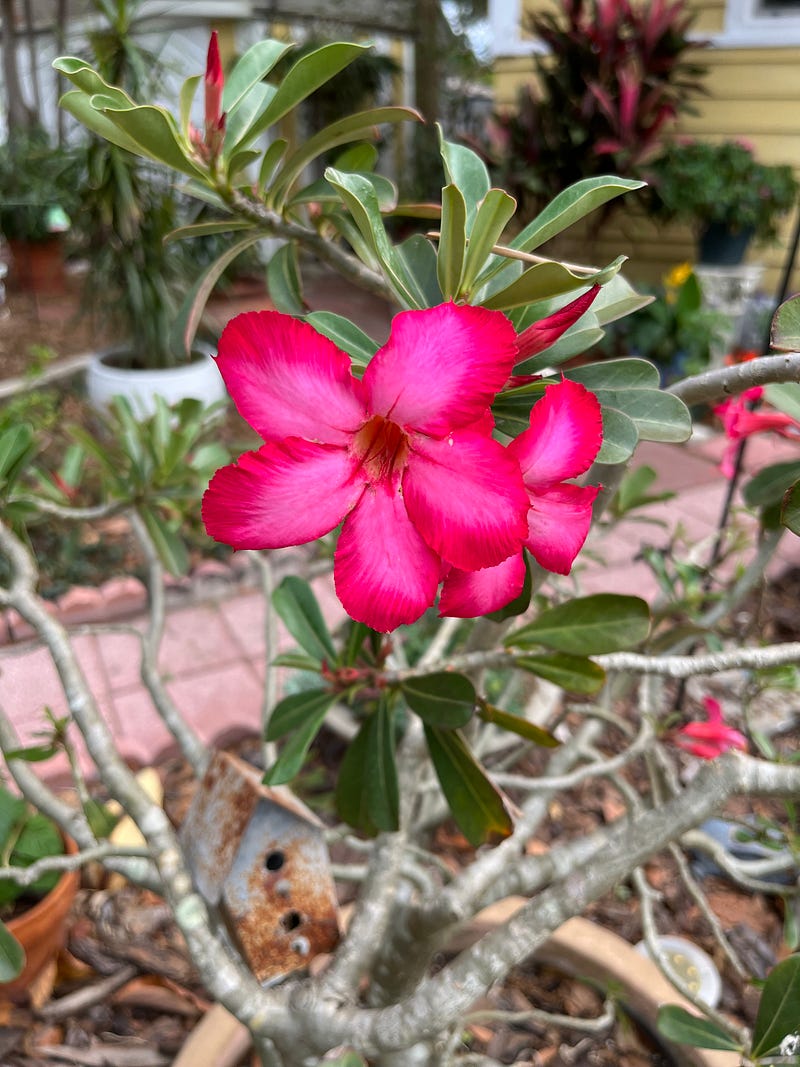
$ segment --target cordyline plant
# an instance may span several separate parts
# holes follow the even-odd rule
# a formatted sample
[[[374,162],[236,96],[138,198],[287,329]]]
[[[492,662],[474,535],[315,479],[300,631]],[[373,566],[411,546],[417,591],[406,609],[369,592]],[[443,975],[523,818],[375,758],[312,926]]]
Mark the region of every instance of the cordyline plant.
[[[680,0],[651,0],[638,4],[623,0],[570,0],[554,10],[530,14],[525,28],[546,50],[535,58],[536,80],[522,89],[515,109],[495,117],[490,153],[504,186],[514,193],[523,208],[539,208],[565,187],[581,179],[610,172],[638,179],[642,164],[660,149],[665,130],[682,114],[692,111],[693,100],[702,90],[703,69],[690,54],[702,46],[688,37],[694,17]]]
[[[800,790],[800,769],[782,756],[779,742],[755,742],[714,713],[680,732],[666,682],[738,667],[749,670],[800,661],[800,645],[718,648],[713,627],[759,577],[784,528],[773,521],[745,574],[693,618],[692,639],[716,649],[685,656],[686,629],[670,629],[668,605],[653,620],[643,599],[611,593],[580,597],[564,578],[609,499],[617,516],[647,496],[624,475],[639,440],[683,442],[692,430],[687,403],[718,401],[754,385],[797,380],[800,355],[790,352],[685,380],[662,392],[654,366],[635,358],[557,370],[597,340],[605,324],[642,304],[613,263],[601,270],[566,266],[537,255],[538,245],[638,183],[602,175],[567,189],[507,245],[502,236],[517,206],[470,150],[441,140],[445,185],[429,235],[392,243],[383,215],[400,212],[391,183],[371,170],[376,155],[365,141],[379,123],[416,120],[414,112],[385,107],[340,119],[297,148],[261,135],[362,51],[359,45],[331,44],[304,56],[275,85],[266,79],[288,46],[266,40],[245,53],[224,81],[212,41],[202,128],[191,123],[192,99],[203,78],[191,78],[181,94],[180,116],[132,100],[77,59],[60,59],[56,65],[75,85],[62,102],[94,131],[187,177],[187,190],[227,212],[227,219],[175,235],[230,231],[236,242],[196,284],[178,327],[188,345],[213,281],[238,252],[266,234],[286,240],[267,270],[274,310],[239,315],[222,333],[217,363],[239,410],[264,443],[226,466],[203,414],[192,402],[138,425],[121,403],[111,444],[82,437],[80,445],[99,465],[105,500],[79,508],[72,482],[38,472],[34,434],[15,425],[0,438],[1,547],[10,575],[0,597],[34,627],[58,669],[72,718],[105,788],[142,829],[144,850],[118,850],[94,834],[84,806],[68,807],[34,773],[7,714],[0,715],[0,740],[19,791],[76,840],[77,856],[39,862],[24,877],[97,859],[166,897],[209,994],[247,1027],[264,1065],[431,1065],[471,1062],[461,1037],[475,1000],[539,947],[559,925],[628,878],[640,895],[646,938],[654,943],[653,897],[641,865],[667,848],[727,954],[739,962],[684,861],[683,844],[712,853],[729,875],[774,892],[695,829],[736,794],[786,798]],[[324,723],[347,738],[336,790],[340,827],[367,861],[340,873],[362,884],[345,933],[331,957],[307,971],[302,914],[294,915],[296,967],[270,988],[261,986],[192,875],[182,841],[121,759],[64,630],[36,593],[37,567],[26,541],[27,524],[49,517],[84,519],[124,510],[147,559],[152,613],[142,639],[142,674],[158,711],[199,779],[211,756],[173,702],[156,667],[164,621],[163,572],[186,564],[180,529],[199,504],[190,484],[205,483],[202,517],[212,537],[253,553],[271,601],[264,706],[266,783],[290,783]],[[784,1044],[795,1024],[783,1009],[798,977],[795,957],[773,983],[753,1035],[694,998],[703,1019],[670,1009],[663,1024],[672,1036],[762,1056]],[[380,346],[342,315],[306,311],[300,283],[300,252],[308,252],[397,307],[390,337]],[[542,856],[525,850],[558,793],[601,776],[616,784],[627,812],[587,836],[557,842]],[[350,622],[331,633],[304,577],[291,574],[274,589],[271,548],[310,543],[318,565],[326,559]],[[432,973],[432,959],[479,910],[511,893],[529,898],[516,914]],[[462,871],[447,871],[431,848],[432,830],[451,814],[476,852]],[[279,700],[273,665],[301,668],[314,682]],[[514,772],[530,745],[552,750],[543,776]],[[322,180],[303,186],[304,167],[318,155],[343,149]],[[274,657],[276,613],[297,642],[297,652]],[[797,529],[796,492],[790,485],[783,522]],[[684,784],[678,761],[706,759]],[[631,789],[626,775],[633,767],[649,788]],[[795,348],[790,312],[781,339]],[[797,890],[781,885],[789,909]]]

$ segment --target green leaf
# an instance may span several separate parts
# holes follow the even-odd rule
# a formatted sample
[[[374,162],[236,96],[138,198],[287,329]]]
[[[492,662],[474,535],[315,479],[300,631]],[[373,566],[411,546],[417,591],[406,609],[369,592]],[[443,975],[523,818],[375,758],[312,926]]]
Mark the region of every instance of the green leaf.
[[[90,102],[90,97],[80,90],[70,90],[59,99],[59,106],[71,114],[88,129],[110,143],[114,144],[138,156],[146,155],[137,142],[126,134],[102,113],[94,109]]]
[[[752,1056],[756,1058],[763,1056],[777,1048],[785,1037],[798,1031],[800,1025],[800,955],[795,954],[782,961],[772,969],[765,982],[753,1031]]]
[[[276,138],[269,146],[264,153],[259,173],[258,187],[264,196],[275,171],[286,151],[289,143],[285,138]]]
[[[800,421],[800,383],[793,382],[775,383],[767,385],[764,389],[764,398],[777,409],[789,415],[796,420]]]
[[[192,177],[203,176],[203,170],[190,159],[181,144],[179,132],[170,113],[163,108],[151,105],[121,107],[115,99],[102,95],[90,97],[91,106],[105,115],[113,125],[138,146],[138,153],[165,164],[178,171]]]
[[[490,704],[483,702],[479,710],[478,715],[482,721],[493,724],[504,730],[511,732],[544,747],[558,747],[560,743],[551,733],[522,717],[504,711]]]
[[[340,766],[336,792],[337,811],[344,821],[372,836],[379,831],[395,831],[399,823],[399,797],[396,766],[393,716],[385,702],[381,701],[375,711],[369,715],[347,750]]]
[[[336,192],[325,178],[320,178],[292,194],[288,202],[290,207],[306,203],[314,203],[322,205],[340,205],[342,196]],[[357,174],[371,185],[374,191],[380,212],[390,212],[396,203],[397,193],[395,185],[388,179],[378,174],[352,169],[347,172]]]
[[[530,252],[606,203],[624,193],[642,188],[645,183],[613,176],[601,176],[580,181],[559,193],[542,212],[517,235],[511,246],[516,249]]]
[[[498,243],[504,229],[513,216],[517,206],[514,198],[501,189],[494,188],[489,190],[479,206],[469,233],[469,239],[461,277],[461,290],[465,293],[470,293],[476,278],[482,269],[494,245]]]
[[[437,252],[429,240],[421,234],[413,234],[396,247],[396,253],[404,265],[409,275],[415,279],[418,291],[422,294],[422,302],[424,307],[433,307],[442,303],[444,299],[437,276],[438,264]]]
[[[0,488],[5,483],[13,484],[28,460],[32,457],[36,450],[34,435],[32,428],[25,423],[11,427],[0,434]]]
[[[452,300],[458,295],[466,246],[466,204],[463,196],[457,187],[451,184],[442,189],[442,213],[437,260],[437,277],[442,292],[446,300]]]
[[[458,188],[465,200],[467,220],[467,230],[471,229],[479,207],[489,192],[491,183],[486,165],[475,152],[465,146],[443,139],[441,128],[439,128],[441,154],[448,183]]]
[[[276,208],[280,209],[291,187],[308,164],[318,157],[345,143],[377,136],[379,125],[419,119],[419,115],[411,109],[391,106],[371,109],[350,115],[327,126],[303,143],[286,161],[274,180],[271,196]]]
[[[419,309],[425,306],[424,297],[387,235],[373,186],[365,176],[344,173],[329,167],[325,172],[325,177],[341,194],[361,235],[377,256],[389,284],[404,306]]]
[[[14,795],[7,789],[0,785],[0,854],[7,852],[11,837],[18,831],[19,826],[26,816],[27,807],[23,799]]]
[[[429,725],[450,729],[461,727],[467,724],[472,716],[477,698],[473,683],[464,675],[447,672],[437,672],[425,676],[409,679],[401,684],[401,689],[409,707]]]
[[[252,234],[238,241],[218,257],[198,278],[184,299],[172,326],[170,343],[172,348],[190,353],[206,303],[215,285],[227,267],[245,250],[264,238],[262,233]]]
[[[274,666],[281,666],[314,673],[319,673],[320,661],[297,652],[286,652],[275,656],[271,661]]]
[[[573,656],[583,656],[614,652],[630,648],[644,640],[649,632],[650,618],[647,602],[639,598],[612,594],[596,594],[557,605],[542,612],[535,621],[508,635],[505,640],[505,645],[524,649],[544,645]]]
[[[378,344],[351,321],[333,312],[327,311],[318,311],[307,314],[306,319],[317,331],[330,339],[351,357],[352,362],[365,367],[378,349]]]
[[[639,440],[639,435],[636,424],[629,416],[620,411],[610,408],[606,408],[602,410],[603,434],[603,442],[596,458],[596,462],[607,464],[617,464],[626,462],[634,452]]]
[[[797,351],[800,347],[800,296],[793,296],[779,306],[773,318],[771,330],[771,347],[779,351]]]
[[[5,923],[0,920],[0,984],[10,982],[17,978],[23,971],[26,959],[23,947],[11,933]]]
[[[761,471],[745,485],[743,492],[745,503],[752,507],[760,507],[778,503],[784,495],[800,478],[800,461],[791,461],[771,465]]]
[[[605,680],[605,672],[601,667],[585,657],[561,654],[520,657],[516,662],[518,667],[545,679],[567,691],[582,694],[591,694],[597,692],[602,686]]]
[[[250,141],[278,121],[298,104],[350,63],[370,46],[336,42],[326,45],[308,54],[297,61],[282,80],[278,89],[268,106],[248,132],[247,140]]]
[[[293,45],[269,39],[255,42],[240,58],[226,77],[222,101],[222,109],[229,116],[234,112],[253,85],[259,84]]]
[[[300,286],[297,246],[292,242],[286,242],[271,258],[267,268],[267,283],[270,297],[277,310],[286,314],[300,317],[306,313]]]
[[[642,390],[658,389],[660,384],[659,372],[653,364],[646,360],[635,358],[624,358],[593,363],[567,372],[566,377],[579,382],[592,391],[600,389],[621,391],[625,389]]]
[[[244,220],[239,220],[232,217],[229,218],[196,223],[177,228],[166,235],[164,242],[168,244],[181,240],[212,235],[223,234],[249,228],[251,224]]]
[[[228,161],[227,172],[230,181],[238,166],[233,163],[234,156],[248,150],[251,139],[249,135],[252,127],[264,110],[273,99],[277,91],[275,86],[259,82],[249,88],[236,108],[226,119],[226,125],[223,154]]]
[[[512,829],[512,821],[502,794],[487,776],[485,771],[470,750],[460,732],[425,724],[424,730],[430,755],[443,792],[455,820],[469,842],[476,847],[493,837],[508,837]]]
[[[800,537],[800,481],[794,483],[784,495],[781,506],[781,524],[783,525],[796,535]]]
[[[34,745],[8,750],[4,752],[4,757],[7,761],[17,759],[26,762],[43,762],[52,758],[60,752],[60,746],[52,744],[44,744],[42,745]]]
[[[60,832],[52,821],[45,815],[35,812],[27,818],[15,843],[11,858],[12,865],[26,867],[41,859],[64,854],[64,844]],[[34,895],[44,895],[53,888],[60,878],[60,871],[52,871],[43,875],[24,890]]]
[[[146,527],[161,562],[170,574],[179,577],[187,573],[189,566],[189,560],[186,545],[178,532],[160,514],[149,508],[141,507],[139,513]]]
[[[189,140],[191,111],[198,86],[202,80],[202,75],[196,75],[185,79],[182,85],[179,96],[179,110],[181,129],[185,138]]]
[[[741,1047],[723,1030],[716,1024],[705,1018],[694,1015],[679,1005],[664,1005],[659,1010],[657,1024],[659,1031],[667,1038],[678,1043],[703,1048],[736,1051],[741,1051]]]
[[[337,698],[336,694],[328,690],[311,690],[288,696],[277,704],[270,719],[266,733],[266,740],[272,740],[290,733],[288,741],[282,748],[276,761],[264,776],[263,781],[269,785],[281,784],[291,780],[300,770],[306,758],[310,746],[320,729],[328,711]]]
[[[336,659],[336,653],[329,633],[314,593],[309,584],[299,577],[290,575],[283,579],[272,595],[273,606],[289,632],[303,649],[319,662],[333,663]]]
[[[522,589],[520,594],[502,608],[490,613],[486,617],[495,622],[503,622],[524,613],[529,608],[533,587],[532,571],[530,559],[527,552],[523,552],[525,575]]]
[[[625,260],[625,256],[620,256],[605,268],[592,274],[578,274],[559,263],[553,262],[537,263],[527,269],[508,285],[481,301],[482,305],[488,308],[498,310],[508,310],[596,284],[603,285],[620,269]]]

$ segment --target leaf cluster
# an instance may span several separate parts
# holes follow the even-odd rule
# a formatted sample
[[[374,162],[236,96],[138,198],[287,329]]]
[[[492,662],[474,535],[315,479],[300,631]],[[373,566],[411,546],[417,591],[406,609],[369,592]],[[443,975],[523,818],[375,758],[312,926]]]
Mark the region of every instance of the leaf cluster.
[[[28,130],[17,130],[0,149],[0,231],[8,240],[43,241],[56,230],[65,228],[54,216],[54,208],[70,217],[76,213],[79,202],[78,192],[83,175],[83,161],[78,150],[51,144],[49,136],[43,129],[36,127]]]

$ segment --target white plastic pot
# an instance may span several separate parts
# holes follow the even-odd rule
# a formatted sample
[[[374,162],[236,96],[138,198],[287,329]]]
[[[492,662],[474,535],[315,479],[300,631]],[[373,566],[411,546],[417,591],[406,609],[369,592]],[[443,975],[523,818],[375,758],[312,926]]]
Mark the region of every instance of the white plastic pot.
[[[86,385],[90,403],[98,410],[107,409],[114,396],[123,395],[129,400],[138,418],[143,420],[155,412],[155,396],[162,396],[170,405],[186,398],[196,398],[208,406],[226,397],[224,383],[208,347],[202,347],[193,352],[192,361],[176,367],[156,369],[132,369],[117,365],[124,349],[113,349],[94,356],[87,369]]]

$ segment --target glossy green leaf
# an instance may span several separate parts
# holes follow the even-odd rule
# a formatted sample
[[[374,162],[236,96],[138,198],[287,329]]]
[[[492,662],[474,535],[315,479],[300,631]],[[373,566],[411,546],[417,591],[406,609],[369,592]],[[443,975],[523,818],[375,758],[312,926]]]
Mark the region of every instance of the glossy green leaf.
[[[602,411],[603,433],[603,442],[596,458],[597,462],[607,464],[617,464],[626,462],[633,454],[640,438],[635,422],[624,413],[606,407]]]
[[[283,78],[277,91],[266,109],[249,130],[248,140],[252,140],[279,120],[298,104],[350,63],[370,46],[336,42],[322,47],[306,55],[297,61]]]
[[[266,732],[266,740],[272,740],[289,734],[288,740],[281,749],[276,761],[264,776],[263,780],[268,786],[286,783],[296,776],[302,767],[312,743],[321,728],[328,711],[337,698],[331,690],[313,690],[292,695],[281,700],[275,708]]]
[[[223,157],[229,161],[227,171],[230,178],[234,172],[232,161],[233,156],[247,149],[251,142],[250,132],[254,124],[276,94],[275,86],[259,82],[248,89],[235,110],[226,117]],[[260,151],[255,154],[260,157]]]
[[[585,656],[629,649],[645,639],[649,631],[650,617],[647,603],[640,598],[613,594],[598,594],[566,602],[542,611],[538,618],[505,638],[506,646],[525,649],[543,645],[574,656]]]
[[[437,274],[438,264],[437,253],[430,241],[422,234],[413,234],[396,247],[396,253],[403,263],[409,275],[414,278],[424,307],[433,307],[441,304],[444,300]]]
[[[392,288],[404,306],[418,309],[425,306],[424,299],[413,277],[406,268],[404,262],[392,245],[387,235],[373,186],[364,176],[344,173],[328,167],[325,172],[325,177],[341,194],[363,238],[374,251]]]
[[[344,666],[353,667],[361,656],[365,640],[376,633],[371,628],[362,623],[350,619],[347,625],[347,634],[340,658],[340,663]]]
[[[775,1050],[787,1036],[800,1032],[800,955],[795,954],[778,963],[770,972],[765,981],[753,1030],[752,1057],[757,1058]]]
[[[514,249],[531,252],[609,201],[627,192],[642,188],[645,183],[613,176],[600,176],[581,180],[558,194],[543,211],[524,228],[511,244]]]
[[[129,136],[102,113],[96,110],[91,106],[90,97],[80,90],[70,90],[59,99],[59,106],[69,113],[88,129],[103,139],[128,151],[137,156],[147,155],[133,138]]]
[[[466,247],[466,205],[463,195],[457,187],[451,184],[442,189],[442,212],[437,260],[437,277],[442,292],[446,300],[452,300],[458,295]]]
[[[330,204],[336,205],[341,203],[341,195],[334,190],[325,178],[321,178],[293,193],[287,203],[292,206],[308,203],[314,203],[323,206]],[[373,188],[380,212],[390,212],[396,203],[397,191],[393,183],[381,175],[370,172],[354,170],[348,172],[357,174],[364,178]]]
[[[161,562],[168,572],[174,576],[179,577],[187,573],[189,566],[189,558],[185,543],[176,529],[157,512],[148,508],[140,508],[140,515],[146,527]]]
[[[461,288],[463,292],[470,293],[475,280],[484,267],[493,247],[498,243],[506,226],[516,211],[516,200],[502,189],[492,188],[488,192],[479,206],[469,233],[469,239],[461,277]]]
[[[760,507],[776,504],[781,501],[784,495],[800,478],[800,461],[790,461],[771,465],[763,469],[745,485],[743,492],[744,499],[747,505],[753,507]]]
[[[9,838],[16,833],[20,823],[25,817],[27,809],[25,802],[22,798],[15,795],[4,787],[0,786],[0,854],[8,851]]]
[[[63,854],[64,850],[63,838],[54,823],[47,816],[35,811],[26,820],[15,843],[11,859],[14,866],[26,867],[44,858]],[[24,890],[36,896],[45,894],[53,888],[60,878],[60,871],[52,871],[44,874]],[[20,887],[14,886],[14,894],[21,892]]]
[[[428,675],[409,679],[401,684],[401,689],[409,707],[429,725],[452,729],[465,726],[472,717],[477,697],[473,683],[464,675],[448,672],[437,672]]]
[[[378,349],[377,343],[351,321],[333,312],[327,311],[317,311],[306,315],[306,320],[319,332],[327,337],[350,356],[352,361],[359,366],[366,366]]]
[[[705,1018],[690,1013],[680,1005],[664,1005],[659,1010],[657,1024],[659,1031],[667,1038],[677,1043],[701,1048],[740,1051],[740,1046],[723,1030],[716,1024]]]
[[[305,314],[306,309],[303,300],[300,285],[297,248],[294,243],[286,242],[271,258],[267,267],[267,284],[270,297],[277,310],[286,314],[299,317]]]
[[[336,659],[336,653],[327,627],[318,603],[312,589],[306,581],[296,576],[290,575],[283,579],[272,595],[273,606],[289,632],[303,649],[319,662],[333,663]]]
[[[424,728],[429,751],[438,779],[455,821],[469,842],[476,847],[493,838],[508,836],[512,830],[512,821],[502,794],[487,776],[484,769],[473,755],[460,732],[427,725]]]
[[[621,256],[602,270],[590,275],[575,273],[559,263],[552,262],[538,263],[524,270],[522,274],[500,291],[481,301],[484,307],[505,311],[586,287],[587,285],[604,284],[620,269],[626,258]]]
[[[782,525],[789,529],[795,535],[800,536],[800,481],[793,484],[786,492],[782,500],[780,521]]]
[[[256,42],[241,56],[227,76],[225,82],[222,101],[222,109],[230,116],[237,108],[250,89],[256,84],[260,83],[292,46],[276,40],[269,39]]]
[[[614,390],[633,389],[658,389],[660,384],[659,372],[653,364],[646,360],[635,358],[624,358],[589,364],[567,372],[566,377],[579,382],[592,391],[600,389]]]
[[[171,231],[164,239],[165,243],[171,243],[182,240],[211,235],[218,235],[248,228],[251,224],[245,221],[231,217],[227,219],[220,219],[190,224]]]
[[[285,162],[273,182],[272,197],[276,207],[280,208],[291,187],[309,163],[336,147],[354,140],[366,139],[378,135],[378,126],[419,119],[418,113],[408,108],[394,107],[384,107],[371,109],[350,115],[327,126],[303,143]],[[341,167],[341,161],[337,160],[337,167]]]
[[[771,330],[771,346],[778,351],[800,351],[800,296],[793,296],[782,304],[777,310],[773,318]]]
[[[286,652],[275,656],[271,661],[274,666],[281,666],[313,673],[318,673],[320,666],[320,662],[299,652]]]
[[[265,195],[272,180],[274,173],[281,161],[288,147],[288,141],[283,138],[276,138],[268,147],[264,153],[261,166],[259,170],[258,188]]]
[[[0,984],[11,982],[21,974],[24,968],[26,959],[23,947],[11,933],[5,923],[0,920]]]
[[[185,79],[182,85],[179,96],[179,110],[181,129],[184,137],[189,141],[190,131],[190,125],[191,113],[198,86],[202,80],[202,76],[196,75]]]
[[[518,667],[543,678],[569,692],[584,694],[593,694],[601,688],[605,680],[605,672],[601,667],[589,659],[579,656],[558,653],[550,655],[526,656],[515,660]]]
[[[504,711],[487,703],[483,703],[478,713],[482,721],[493,724],[506,731],[511,732],[542,747],[557,747],[560,743],[551,733],[522,717]]]
[[[621,273],[618,273],[604,285],[592,305],[592,311],[600,325],[604,326],[628,315],[652,303],[656,299],[652,295],[637,293]]]
[[[53,744],[44,744],[40,745],[33,745],[7,750],[3,753],[6,761],[17,759],[26,762],[44,762],[54,757],[60,750],[60,746]]]
[[[188,353],[190,352],[208,299],[215,285],[228,266],[245,250],[263,238],[261,233],[250,233],[247,237],[240,239],[212,262],[198,278],[184,299],[173,324],[171,332],[171,341],[173,348]]]
[[[772,383],[764,387],[764,398],[777,409],[789,415],[800,423],[800,383],[794,382]]]
[[[439,128],[441,154],[448,184],[456,186],[462,194],[466,206],[467,228],[470,232],[480,204],[489,192],[491,183],[486,165],[475,152],[465,146],[443,139]]]
[[[135,106],[135,103],[129,95],[118,87],[111,85],[103,79],[101,75],[84,60],[77,57],[63,56],[55,59],[52,64],[53,68],[62,74],[84,94],[88,97],[97,94],[106,96],[124,106]]]
[[[382,700],[377,708],[365,721],[344,755],[340,768],[336,791],[337,810],[344,821],[370,835],[383,831],[391,832],[399,827],[399,797],[396,766],[393,715]]]
[[[98,94],[90,99],[90,103],[96,110],[100,110],[109,120],[139,147],[139,153],[166,164],[179,172],[192,176],[202,176],[203,170],[189,159],[186,150],[181,146],[179,133],[170,114],[165,109],[151,105],[121,108],[114,100]]]

